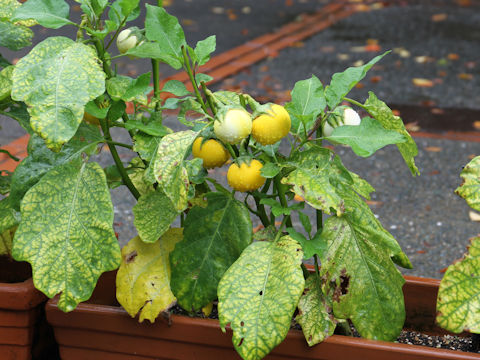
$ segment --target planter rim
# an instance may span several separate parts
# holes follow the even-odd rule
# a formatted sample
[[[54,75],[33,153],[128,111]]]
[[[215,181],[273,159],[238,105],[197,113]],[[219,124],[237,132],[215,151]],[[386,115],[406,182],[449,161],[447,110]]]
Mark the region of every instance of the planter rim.
[[[0,309],[26,310],[31,309],[43,302],[47,300],[47,297],[41,292],[35,288],[32,277],[31,277],[22,282],[14,283],[0,283]]]
[[[349,347],[374,348],[380,351],[394,351],[401,354],[409,355],[418,354],[431,359],[480,359],[480,354],[456,351],[447,349],[433,348],[424,346],[404,344],[337,335],[333,335],[324,341],[325,346],[338,345]],[[67,317],[72,316],[71,320],[81,317],[101,313],[105,316],[117,316],[121,322],[134,320],[121,306],[102,305],[90,303],[80,303],[73,314],[64,314],[57,306],[59,295],[47,301],[46,310],[49,321],[53,326],[69,327],[66,322]],[[139,326],[132,326],[131,336],[143,336],[154,338],[170,339],[169,328],[165,326],[166,320],[159,317],[153,325],[148,322],[143,323],[135,323]],[[180,315],[171,315],[170,320],[173,325],[186,326],[200,329],[213,328],[220,330],[219,320],[196,318]],[[412,284],[429,287],[438,287],[440,280],[411,276],[405,276],[406,282]],[[86,320],[76,327],[89,330],[100,331],[105,327],[103,325]],[[305,342],[302,331],[291,329],[286,338],[297,342]],[[231,345],[230,336],[225,336],[225,339],[221,340],[223,346]],[[124,332],[116,328],[109,327],[108,332],[123,334]],[[321,351],[321,344],[311,348],[312,352]],[[205,343],[205,340],[188,339],[193,343]],[[219,346],[217,340],[211,339],[212,345]],[[159,331],[151,331],[159,329]]]

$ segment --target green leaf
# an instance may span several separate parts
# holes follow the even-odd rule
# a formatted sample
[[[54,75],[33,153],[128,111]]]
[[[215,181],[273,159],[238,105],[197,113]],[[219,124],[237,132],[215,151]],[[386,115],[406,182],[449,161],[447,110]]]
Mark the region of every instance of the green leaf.
[[[292,132],[299,133],[299,130],[306,129],[307,132],[314,124],[317,118],[323,111],[326,106],[325,96],[323,86],[320,80],[314,75],[309,79],[303,80],[296,83],[291,93],[292,101],[286,104],[285,107],[291,116],[292,122]]]
[[[118,25],[120,25],[126,17],[126,23],[135,20],[140,14],[140,7],[138,6],[139,0],[117,0],[112,4],[108,13],[109,19]],[[133,7],[129,4],[135,4],[136,2],[137,6],[130,11],[129,10]],[[128,12],[124,12],[125,9]]]
[[[27,107],[24,102],[14,102],[9,105],[9,109],[8,116],[16,120],[29,135],[32,135],[34,132],[31,127],[30,124],[30,116],[28,112]]]
[[[157,137],[162,137],[172,132],[171,130],[163,125],[159,122],[151,122],[146,124],[141,121],[135,120],[128,120],[124,127],[128,130],[133,130],[138,129],[146,134],[151,135]]]
[[[179,305],[188,311],[197,311],[217,297],[217,286],[224,273],[237,259],[245,248],[251,243],[252,235],[252,225],[249,213],[245,205],[229,195],[218,193],[209,193],[205,195],[207,202],[207,207],[194,206],[188,213],[184,225],[184,239],[177,244],[170,258],[172,269],[171,287],[178,300]]]
[[[115,101],[113,102],[108,110],[107,115],[107,119],[110,121],[114,122],[122,117],[125,112],[126,108],[126,103],[122,100],[118,100],[120,101]]]
[[[323,294],[321,280],[316,274],[312,274],[305,280],[305,288],[298,304],[298,314],[295,319],[301,326],[306,340],[310,347],[323,341],[328,337],[333,335],[337,322],[332,313],[332,307],[331,300]]]
[[[101,15],[108,4],[108,0],[76,0],[76,1],[81,3],[81,7],[85,14],[87,14],[91,20],[94,20]]]
[[[176,243],[182,239],[182,229],[172,228],[162,236],[162,238],[151,244],[144,243],[140,237],[136,237],[129,241],[129,243],[122,248],[122,262],[117,274],[116,285],[117,290],[116,295],[119,302],[126,311],[134,318],[138,312],[140,322],[147,318],[152,324],[158,316],[160,312],[168,310],[175,302],[176,299],[170,288],[170,268],[169,255],[174,248]]]
[[[190,185],[184,159],[190,150],[192,144],[198,133],[189,130],[181,131],[167,135],[161,139],[157,152],[153,161],[153,169],[155,178],[159,186],[170,199],[174,207],[180,212],[186,208],[187,204],[188,192]]]
[[[308,235],[310,235],[310,234],[312,230],[312,226],[309,218],[308,215],[305,214],[301,212],[298,212],[299,219],[301,223]]]
[[[110,195],[103,170],[97,163],[82,163],[78,161],[59,166],[51,170],[33,187],[28,191],[22,201],[21,207],[22,219],[14,238],[13,257],[18,261],[28,261],[32,264],[33,278],[36,288],[45,293],[49,298],[61,292],[58,307],[64,311],[72,311],[79,302],[89,299],[101,273],[116,269],[120,263],[120,249],[112,227],[114,215]]]
[[[124,16],[128,15],[134,11],[135,9],[139,7],[139,0],[118,0],[118,3],[122,11],[122,13]]]
[[[1,233],[0,234],[0,255],[3,255],[10,256],[12,248],[13,238],[17,227],[13,227]]]
[[[362,337],[373,339],[391,341],[397,338],[402,329],[405,318],[405,313],[402,289],[405,280],[390,259],[390,249],[385,249],[378,240],[378,236],[364,219],[356,214],[347,213],[341,217],[332,216],[326,220],[322,234],[328,245],[326,253],[322,259],[322,266],[320,270],[320,277],[325,276],[326,284],[336,284],[333,290],[333,309],[336,318],[350,319]]]
[[[169,229],[171,224],[178,215],[178,212],[173,205],[170,199],[164,194],[162,190],[158,189],[155,191],[146,193],[140,197],[137,203],[132,209],[134,216],[134,224],[142,240],[147,243],[154,243]]]
[[[10,194],[11,204],[14,208],[19,209],[20,202],[26,192],[42,178],[48,171],[57,166],[80,159],[83,153],[91,155],[96,151],[97,145],[102,139],[97,127],[90,125],[82,124],[73,138],[64,146],[60,152],[54,153],[47,148],[44,141],[36,134],[32,135],[29,141],[27,149],[29,154],[16,168],[13,175]]]
[[[261,175],[266,178],[272,178],[276,176],[281,170],[281,168],[278,164],[274,163],[266,163],[261,169]]]
[[[371,92],[369,92],[369,97],[364,105],[366,111],[367,111],[386,129],[395,131],[407,138],[407,142],[396,145],[400,152],[411,172],[413,176],[421,174],[415,164],[415,158],[418,154],[417,146],[406,129],[401,118],[393,114],[390,108],[385,103],[381,101]]]
[[[151,73],[147,73],[143,74],[136,79],[133,79],[127,76],[119,75],[109,79],[106,82],[106,89],[109,94],[115,101],[122,100],[129,102],[130,101],[135,101],[141,104],[146,105],[148,102],[147,95],[152,89],[150,86]]]
[[[88,102],[85,107],[85,112],[99,119],[105,119],[107,115],[110,108],[110,107],[101,108],[97,106],[97,105],[93,100],[89,102]]]
[[[155,190],[150,182],[146,181],[145,176],[146,168],[145,170],[145,165],[139,157],[135,157],[130,161],[129,165],[130,169],[128,169],[128,175],[137,190],[139,191],[140,195],[144,195],[151,192]]]
[[[260,200],[260,204],[266,205],[270,207],[272,212],[275,216],[286,215],[290,215],[292,211],[296,211],[304,208],[304,202],[302,202],[290,205],[287,207],[283,207],[277,200],[270,198],[264,198]]]
[[[11,79],[14,68],[14,66],[8,66],[0,71],[0,100],[2,100],[10,96],[12,85],[12,81]]]
[[[370,194],[376,190],[365,180],[355,173],[351,172],[349,172],[350,175],[353,180],[353,189],[360,195],[366,199],[369,200],[371,199]]]
[[[159,145],[161,141],[161,137],[148,135],[143,133],[136,133],[133,138],[134,142],[133,149],[135,152],[139,153],[142,159],[149,162],[154,158],[158,150]]]
[[[185,165],[187,170],[189,180],[195,184],[201,184],[205,182],[205,178],[208,176],[208,172],[203,166],[203,160],[200,158],[193,158],[195,159],[185,161]],[[194,196],[195,189],[193,186],[189,188],[193,193],[188,197],[190,198]]]
[[[478,314],[478,310],[480,306],[480,300],[478,296],[478,290],[480,287],[480,237],[475,237],[470,240],[470,244],[468,251],[464,259],[449,266],[440,284],[437,302],[437,314],[436,321],[442,328],[455,333],[460,333],[463,331],[468,331],[472,333],[480,333],[480,318]]]
[[[9,197],[3,198],[0,202],[0,234],[15,227],[20,223],[21,218],[20,213],[15,210],[11,205],[11,202]]]
[[[213,94],[214,98],[219,101],[225,105],[241,105],[239,95],[238,93],[230,91],[218,91],[214,93]]]
[[[384,54],[377,56],[367,63],[362,66],[348,68],[343,72],[333,74],[330,85],[325,90],[325,94],[328,105],[330,109],[334,109],[343,99],[357,83],[363,79],[370,68],[390,51],[384,52]]]
[[[368,117],[364,117],[359,126],[350,126],[346,125],[335,128],[331,136],[325,138],[339,144],[341,144],[350,146],[357,155],[364,157],[368,157],[372,155],[378,150],[386,145],[403,143],[407,141],[407,137],[393,130],[387,130],[376,120]]]
[[[226,327],[229,323],[233,332],[232,341],[237,351],[243,359],[262,359],[277,345],[282,342],[290,329],[292,317],[300,297],[304,289],[304,279],[301,267],[303,255],[298,243],[286,235],[277,242],[254,242],[244,250],[241,256],[228,270],[223,277],[218,287],[218,306],[220,326],[224,332]]]
[[[28,20],[32,19],[36,21],[41,25],[47,28],[56,29],[69,24],[74,25],[74,23],[68,19],[70,9],[68,4],[63,0],[29,0],[20,7],[15,10],[10,21],[15,21]]]
[[[285,229],[292,238],[298,242],[301,246],[304,253],[304,259],[310,259],[315,255],[319,255],[322,259],[327,247],[327,243],[318,233],[315,237],[309,240],[302,234],[298,232],[293,228],[290,227]]]
[[[12,23],[7,20],[0,20],[0,46],[6,47],[11,50],[16,51],[21,49],[32,44],[32,39],[34,35],[33,31],[26,26]]]
[[[21,3],[16,0],[0,0],[0,19],[9,19],[17,8],[21,6]]]
[[[180,81],[176,80],[168,80],[170,81],[166,82],[162,90],[160,91],[165,92],[171,93],[174,95],[179,97],[188,95],[192,94],[187,89],[184,83]]]
[[[197,58],[198,64],[199,66],[203,65],[210,60],[210,57],[211,53],[215,51],[216,47],[216,36],[212,35],[203,40],[197,42],[196,46],[194,51]]]
[[[197,73],[196,75],[195,73],[195,79],[197,83],[197,84],[201,84],[202,82],[207,83],[208,83],[214,79],[212,76],[205,74],[201,73]]]
[[[460,196],[465,199],[468,205],[475,210],[480,211],[480,156],[478,156],[473,159],[465,166],[460,175],[464,181],[462,185],[455,190],[456,194]]]
[[[179,69],[183,64],[182,46],[186,46],[185,36],[182,28],[179,23],[177,18],[167,13],[164,8],[153,6],[146,4],[147,12],[145,22],[146,36],[149,41],[156,41],[163,56],[162,60],[174,68]]]
[[[303,198],[308,204],[317,209],[322,210],[328,214],[332,213],[331,209],[335,209],[337,216],[344,212],[344,201],[336,192],[336,181],[340,181],[353,182],[347,170],[343,168],[339,159],[330,149],[314,146],[309,149],[294,155],[290,160],[289,164],[297,168],[286,177],[282,179],[282,184],[293,185],[292,191]]]
[[[29,106],[30,120],[32,128],[45,139],[48,147],[56,151],[74,135],[83,118],[85,104],[104,93],[105,74],[102,70],[95,52],[92,48],[64,37],[51,37],[38,44],[28,55],[24,57],[16,64],[12,78],[13,86],[11,95],[14,100],[23,101]]]

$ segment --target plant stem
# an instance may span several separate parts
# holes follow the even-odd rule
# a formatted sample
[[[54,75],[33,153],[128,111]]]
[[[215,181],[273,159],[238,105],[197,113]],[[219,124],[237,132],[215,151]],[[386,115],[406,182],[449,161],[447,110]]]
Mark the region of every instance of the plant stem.
[[[135,198],[138,200],[140,196],[140,194],[132,182],[127,173],[119,156],[116,148],[112,140],[107,121],[106,119],[100,119],[100,123],[108,146],[112,155],[113,159],[120,174],[123,182],[127,187]]]
[[[321,210],[317,209],[316,210],[316,221],[317,233],[323,230],[323,214]],[[318,257],[315,253],[314,257],[315,267],[317,275],[319,275],[319,262]],[[316,136],[319,137],[323,136],[322,130],[319,126],[316,131]],[[319,145],[321,146],[322,145],[322,141],[320,141]]]
[[[186,71],[189,77],[191,83],[194,89],[197,99],[201,105],[202,109],[207,113],[208,110],[202,97],[200,93],[192,70],[185,46],[182,46],[182,52],[184,60],[184,68]]]
[[[280,182],[280,176],[278,175],[274,177],[274,185],[278,193],[280,202],[283,208],[288,208],[288,204],[286,200],[285,191],[285,190]],[[286,223],[288,227],[292,227],[292,223],[290,215],[289,215],[285,217],[287,222]]]
[[[125,16],[120,24],[117,29],[115,33],[108,43],[105,49],[108,49],[111,45],[113,42],[117,37],[120,31],[120,30],[126,22],[128,16]]]
[[[215,116],[217,111],[216,112],[215,104],[214,104],[212,99],[210,95],[209,97],[208,90],[206,87],[205,82],[201,82],[201,86],[204,92],[209,106],[211,110],[213,115]]]
[[[105,140],[106,143],[130,149],[133,149],[133,146],[131,145],[110,140]]]
[[[157,101],[155,105],[155,110],[156,112],[160,111],[161,105],[159,101],[160,99],[160,94],[159,73],[159,61],[154,59],[151,59],[153,74],[153,75],[154,97]]]
[[[288,216],[284,216],[283,220],[282,218],[282,223],[281,223],[277,233],[273,242],[277,242],[280,238],[282,234],[282,230],[285,224],[288,220],[289,217]]]
[[[232,144],[226,143],[225,145],[227,149],[231,155],[233,159],[236,159],[237,157],[237,155],[234,150],[232,146],[230,145]]]
[[[344,100],[363,109],[367,111],[368,111],[366,107],[362,104],[352,99],[345,97],[342,99]]]
[[[140,196],[140,194],[133,184],[126,171],[116,149],[115,144],[111,143],[113,141],[111,136],[109,127],[107,119],[99,119],[102,130],[108,146],[112,155],[113,159],[122,178],[123,183],[125,184],[135,198],[138,200]],[[110,63],[105,59],[105,50],[103,46],[104,44],[97,38],[93,38],[97,52],[103,64],[103,68],[108,78],[112,78],[112,72],[110,67]],[[125,117],[128,121],[128,118],[125,113],[122,116],[125,122]]]
[[[262,223],[262,224],[265,228],[269,226],[271,224],[266,213],[264,205],[260,203],[260,199],[254,196],[254,199],[256,204],[258,216],[260,219]]]

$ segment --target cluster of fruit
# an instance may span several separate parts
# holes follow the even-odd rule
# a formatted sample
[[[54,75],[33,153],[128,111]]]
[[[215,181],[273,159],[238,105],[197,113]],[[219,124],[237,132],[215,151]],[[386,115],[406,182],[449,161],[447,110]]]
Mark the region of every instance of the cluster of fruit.
[[[205,139],[201,136],[195,140],[192,149],[193,157],[202,158],[204,167],[209,168],[219,167],[225,164],[230,157],[230,153],[223,144],[233,145],[238,144],[251,135],[255,141],[262,145],[271,145],[279,141],[289,133],[291,125],[290,116],[283,106],[272,104],[267,112],[257,117],[252,121],[251,115],[244,108],[233,108],[228,110],[222,118],[214,120],[214,131],[216,139]],[[238,158],[230,166],[227,173],[227,179],[229,184],[234,190],[242,192],[253,191],[262,186],[266,180],[261,174],[262,163],[258,159],[243,158]]]

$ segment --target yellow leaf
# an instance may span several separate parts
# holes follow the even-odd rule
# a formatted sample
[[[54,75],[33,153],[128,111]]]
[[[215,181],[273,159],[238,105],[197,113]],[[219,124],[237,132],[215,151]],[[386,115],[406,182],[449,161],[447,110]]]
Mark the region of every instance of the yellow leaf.
[[[169,254],[173,251],[175,244],[183,238],[183,228],[171,228],[155,243],[148,244],[143,242],[138,236],[129,241],[129,243],[122,248],[122,262],[117,274],[116,287],[117,285],[117,299],[127,312],[134,318],[139,311],[139,321],[141,322],[146,319],[153,323],[161,311],[167,310],[175,303],[176,299],[170,288],[170,279],[171,273],[169,259]]]
[[[206,316],[204,317],[208,317],[211,313],[213,308],[213,302],[211,302],[202,308],[202,313]]]
[[[469,217],[471,221],[480,222],[480,214],[476,212],[472,211],[469,211]]]
[[[431,16],[432,21],[437,22],[443,21],[447,19],[448,15],[445,13],[438,13],[440,14],[435,14]]]
[[[426,147],[425,150],[431,152],[441,152],[443,148],[434,146],[428,146],[430,147]]]

